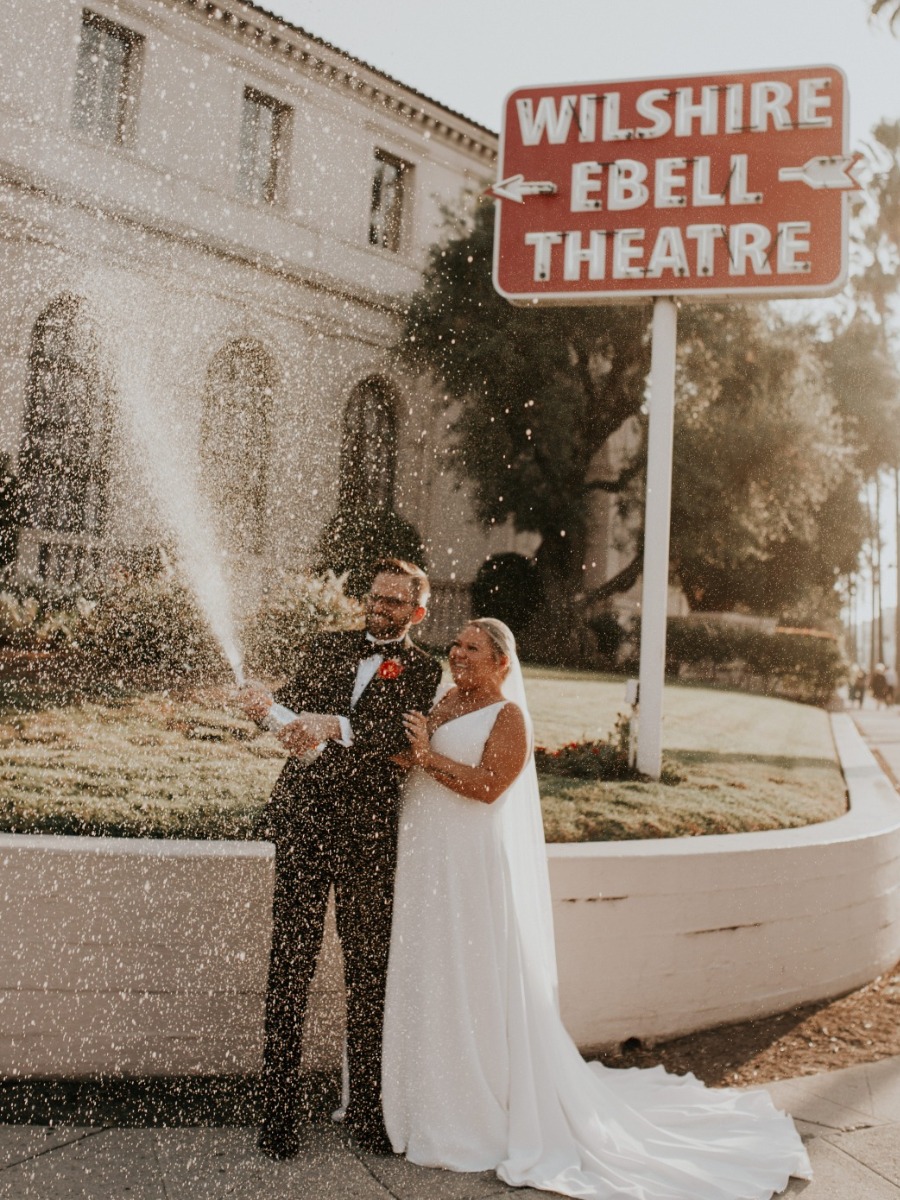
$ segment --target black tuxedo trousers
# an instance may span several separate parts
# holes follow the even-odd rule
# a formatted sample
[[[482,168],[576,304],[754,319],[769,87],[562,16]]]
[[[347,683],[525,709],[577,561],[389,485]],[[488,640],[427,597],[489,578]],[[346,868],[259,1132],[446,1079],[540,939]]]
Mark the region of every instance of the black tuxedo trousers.
[[[350,719],[354,743],[348,748],[332,741],[314,762],[305,766],[296,757],[287,761],[267,806],[265,835],[276,844],[272,945],[266,1003],[264,1078],[265,1126],[291,1137],[301,1119],[301,1042],[310,986],[321,946],[329,891],[334,887],[338,933],[342,947],[347,991],[347,1040],[351,1094],[347,1122],[362,1133],[381,1135],[381,1042],[396,860],[398,801],[403,772],[389,759],[408,746],[401,718],[406,710],[428,711],[442,673],[438,662],[408,642],[385,648],[386,657],[398,665],[374,676],[351,711],[350,702],[360,660],[373,648],[360,633],[319,635],[302,652],[295,677],[277,693],[276,699],[294,710],[343,715]]]

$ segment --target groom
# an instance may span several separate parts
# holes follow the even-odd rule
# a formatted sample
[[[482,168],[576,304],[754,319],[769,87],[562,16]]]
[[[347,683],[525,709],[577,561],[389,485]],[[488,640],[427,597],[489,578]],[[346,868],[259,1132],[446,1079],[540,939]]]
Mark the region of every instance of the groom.
[[[404,772],[391,759],[409,746],[402,720],[404,712],[429,710],[441,676],[440,663],[413,645],[407,633],[425,617],[430,588],[425,573],[409,563],[388,559],[375,564],[371,586],[365,600],[365,631],[321,634],[303,648],[295,677],[276,693],[275,700],[301,715],[279,735],[290,754],[267,805],[267,835],[276,845],[272,945],[266,1002],[264,1073],[264,1116],[258,1146],[274,1159],[292,1158],[301,1148],[300,1081],[301,1037],[309,990],[321,944],[329,889],[334,886],[338,934],[343,950],[347,991],[347,1043],[351,1096],[345,1122],[362,1148],[378,1153],[391,1152],[381,1113],[381,1041],[396,858],[398,796]],[[248,689],[243,696],[244,711],[258,720],[265,719],[272,701],[265,693]]]

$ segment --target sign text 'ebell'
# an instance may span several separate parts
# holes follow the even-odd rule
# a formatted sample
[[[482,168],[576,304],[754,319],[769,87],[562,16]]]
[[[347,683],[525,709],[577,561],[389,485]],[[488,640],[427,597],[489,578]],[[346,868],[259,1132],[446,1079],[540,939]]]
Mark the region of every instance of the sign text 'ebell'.
[[[642,600],[637,768],[650,777],[660,778],[670,522],[677,299],[751,299],[825,296],[841,290],[847,275],[848,191],[858,186],[852,175],[857,157],[848,151],[849,102],[843,72],[832,66],[811,67],[607,83],[548,85],[517,88],[507,97],[503,111],[498,182],[489,190],[496,199],[493,285],[510,303],[576,305],[654,300],[653,312]]]

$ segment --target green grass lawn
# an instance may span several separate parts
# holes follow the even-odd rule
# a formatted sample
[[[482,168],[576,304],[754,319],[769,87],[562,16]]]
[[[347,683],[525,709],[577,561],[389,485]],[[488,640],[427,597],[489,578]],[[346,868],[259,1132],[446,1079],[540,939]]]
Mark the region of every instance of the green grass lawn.
[[[128,695],[115,700],[25,709],[8,703],[0,712],[0,829],[19,832],[102,833],[137,836],[251,837],[254,823],[284,760],[276,740],[223,708],[222,695],[212,692],[176,700],[153,694]],[[845,809],[844,784],[836,763],[827,715],[821,710],[784,701],[703,688],[674,686],[667,689],[664,737],[667,770],[680,778],[678,783],[612,782],[544,776],[542,782],[546,832],[551,841],[598,840],[738,831],[800,825],[837,816]],[[624,703],[624,681],[618,677],[530,668],[526,676],[537,741],[547,747],[608,733]]]
[[[582,841],[737,832],[804,825],[840,815],[846,808],[845,785],[836,761],[827,713],[820,709],[783,700],[693,686],[671,686],[666,688],[664,730],[665,768],[681,779],[677,785],[648,782],[608,782],[545,777],[541,782],[546,834],[550,841]],[[625,682],[619,677],[530,669],[527,681],[537,743],[553,747],[565,741],[608,734],[624,704]]]

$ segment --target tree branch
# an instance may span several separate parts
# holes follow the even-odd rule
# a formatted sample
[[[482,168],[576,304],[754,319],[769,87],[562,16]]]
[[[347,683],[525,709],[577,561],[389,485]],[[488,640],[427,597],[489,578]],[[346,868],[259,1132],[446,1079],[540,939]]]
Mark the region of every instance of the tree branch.
[[[615,575],[599,587],[590,590],[587,594],[587,599],[593,601],[604,600],[615,594],[626,591],[634,584],[641,575],[643,560],[643,541],[641,537],[638,542],[633,560]]]
[[[644,468],[646,464],[646,454],[641,454],[630,466],[622,470],[617,478],[612,480],[591,480],[586,482],[585,487],[590,490],[597,490],[609,493],[618,493],[624,490],[628,485]]]

